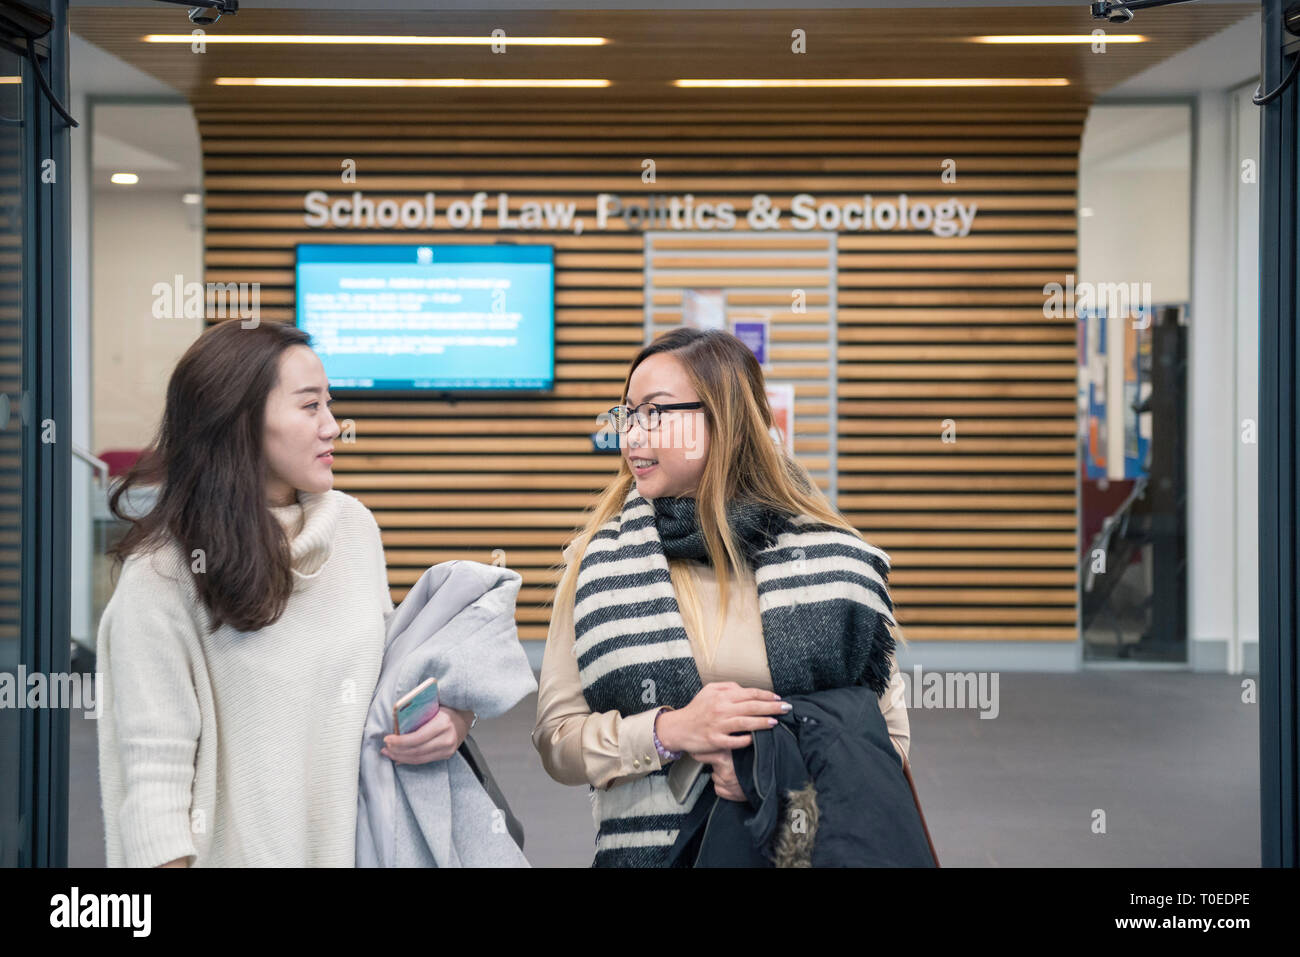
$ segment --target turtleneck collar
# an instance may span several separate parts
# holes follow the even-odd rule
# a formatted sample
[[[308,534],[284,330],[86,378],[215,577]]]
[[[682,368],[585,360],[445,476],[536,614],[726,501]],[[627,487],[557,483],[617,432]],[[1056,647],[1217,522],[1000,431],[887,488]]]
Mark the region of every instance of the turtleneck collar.
[[[315,578],[330,556],[334,540],[339,510],[339,497],[333,490],[317,493],[298,490],[296,503],[282,506],[269,506],[269,511],[281,524],[289,538],[293,571],[296,578]]]

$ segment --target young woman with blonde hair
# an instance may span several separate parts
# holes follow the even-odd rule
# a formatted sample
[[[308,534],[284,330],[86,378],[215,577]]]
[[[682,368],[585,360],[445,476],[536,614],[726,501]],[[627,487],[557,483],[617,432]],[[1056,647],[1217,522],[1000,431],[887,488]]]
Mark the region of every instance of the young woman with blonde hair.
[[[896,624],[887,590],[888,555],[864,542],[799,465],[774,442],[762,371],[751,351],[731,333],[678,328],[657,338],[633,359],[613,421],[622,436],[622,465],[567,548],[543,661],[533,741],[549,774],[560,783],[591,786],[597,834],[594,866],[665,866],[682,821],[709,782],[724,800],[745,800],[733,769],[732,750],[750,745],[752,731],[772,727],[788,707],[779,697],[863,683],[877,693],[893,745],[905,762],[910,732],[894,653]],[[685,755],[708,766],[680,801],[667,779],[673,762]]]

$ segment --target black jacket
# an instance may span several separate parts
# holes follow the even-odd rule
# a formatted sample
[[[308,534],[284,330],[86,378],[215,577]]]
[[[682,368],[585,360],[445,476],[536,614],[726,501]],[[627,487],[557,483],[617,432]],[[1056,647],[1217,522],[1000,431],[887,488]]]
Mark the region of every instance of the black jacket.
[[[752,745],[732,752],[737,777],[747,802],[719,799],[710,784],[706,786],[681,829],[671,855],[674,867],[741,867],[804,866],[823,867],[936,866],[921,816],[899,756],[892,743],[875,693],[863,685],[784,697],[794,707],[772,729],[752,732]]]

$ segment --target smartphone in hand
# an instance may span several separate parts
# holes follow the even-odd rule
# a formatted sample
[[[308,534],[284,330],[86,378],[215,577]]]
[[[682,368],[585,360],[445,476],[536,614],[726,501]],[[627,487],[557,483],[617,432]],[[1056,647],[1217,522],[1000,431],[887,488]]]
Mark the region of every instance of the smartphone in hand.
[[[437,679],[431,676],[397,701],[393,709],[395,733],[401,735],[407,734],[414,731],[432,719],[438,712],[439,708]]]

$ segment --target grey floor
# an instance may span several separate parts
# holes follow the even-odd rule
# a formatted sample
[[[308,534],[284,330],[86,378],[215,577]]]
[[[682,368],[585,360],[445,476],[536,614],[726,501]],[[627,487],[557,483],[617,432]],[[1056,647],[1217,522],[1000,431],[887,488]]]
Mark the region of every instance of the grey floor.
[[[1145,669],[1136,671],[1098,670],[1074,674],[1001,673],[999,715],[990,721],[974,710],[911,709],[911,756],[916,786],[943,866],[1259,867],[1258,707],[1241,702],[1243,677]],[[587,866],[592,858],[594,834],[586,788],[561,786],[546,776],[530,743],[536,698],[530,697],[505,717],[478,725],[474,731],[526,832],[526,853],[535,867]],[[102,867],[104,858],[98,794],[95,721],[73,716],[72,733],[69,864]]]

